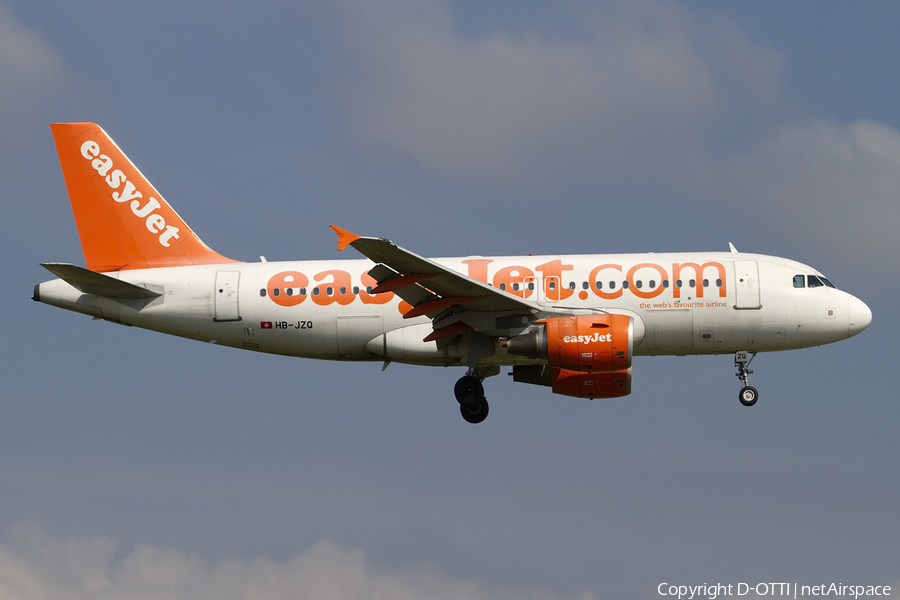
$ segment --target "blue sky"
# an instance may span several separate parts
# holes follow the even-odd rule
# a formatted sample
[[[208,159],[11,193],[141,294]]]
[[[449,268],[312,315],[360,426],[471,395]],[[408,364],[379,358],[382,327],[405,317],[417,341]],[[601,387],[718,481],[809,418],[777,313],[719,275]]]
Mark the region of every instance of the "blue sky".
[[[0,596],[7,598],[320,598],[635,599],[652,597],[659,583],[789,581],[900,585],[900,479],[894,363],[900,172],[896,6],[888,3],[492,2],[418,0],[222,3],[0,2],[0,205],[4,214],[0,246],[10,268],[0,303],[7,318],[0,370]],[[50,278],[39,262],[83,262],[49,128],[57,121],[96,121],[107,131],[208,245],[235,260],[341,258],[330,224],[392,240],[425,256],[725,250],[729,241],[744,251],[786,256],[812,265],[871,306],[875,320],[864,334],[833,346],[757,357],[752,382],[762,394],[752,411],[739,406],[731,356],[638,359],[632,395],[613,401],[578,401],[497,377],[487,382],[492,417],[476,428],[461,421],[451,391],[459,369],[325,363],[244,353],[122,327],[30,302],[32,285]]]

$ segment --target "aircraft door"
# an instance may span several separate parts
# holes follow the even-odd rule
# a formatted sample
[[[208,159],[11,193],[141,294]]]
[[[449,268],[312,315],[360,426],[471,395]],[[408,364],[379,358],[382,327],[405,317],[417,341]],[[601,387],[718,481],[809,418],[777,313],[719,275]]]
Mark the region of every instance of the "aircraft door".
[[[240,321],[238,298],[240,271],[218,271],[216,275],[216,283],[214,292],[215,298],[215,316],[214,321],[218,322],[227,321]]]
[[[543,277],[533,276],[525,279],[523,284],[527,290],[533,290],[533,294],[532,299],[541,304],[549,304],[558,303],[560,296],[560,281],[558,276],[549,276]]]
[[[544,300],[540,285],[540,278],[532,275],[525,278],[522,283],[524,295],[524,298],[540,303]]]
[[[560,298],[560,284],[561,286],[560,278],[556,276],[546,276],[543,280],[543,289],[541,290],[545,295],[546,301],[549,303],[559,302]]]
[[[759,283],[758,268],[757,261],[749,260],[734,260],[735,285],[735,309],[751,310],[761,308]]]

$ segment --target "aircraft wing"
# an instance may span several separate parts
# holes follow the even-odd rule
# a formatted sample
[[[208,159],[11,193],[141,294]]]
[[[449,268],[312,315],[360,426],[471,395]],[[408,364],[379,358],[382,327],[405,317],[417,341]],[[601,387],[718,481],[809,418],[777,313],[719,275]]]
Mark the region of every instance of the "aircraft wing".
[[[535,303],[498,289],[404,249],[385,239],[358,236],[336,226],[331,225],[339,237],[339,250],[351,246],[377,264],[369,273],[378,283],[372,291],[378,293],[392,291],[411,305],[412,309],[404,314],[405,319],[424,315],[434,319],[453,307],[458,312],[474,311],[487,313],[522,314],[530,315],[546,312],[546,308]]]

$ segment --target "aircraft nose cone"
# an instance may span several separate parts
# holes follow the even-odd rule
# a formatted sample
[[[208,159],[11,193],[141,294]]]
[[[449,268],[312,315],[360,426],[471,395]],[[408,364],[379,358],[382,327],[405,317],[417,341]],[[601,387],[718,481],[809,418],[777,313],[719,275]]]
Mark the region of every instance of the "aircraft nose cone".
[[[852,296],[849,306],[850,319],[849,330],[849,336],[851,337],[861,332],[871,323],[872,317],[872,313],[868,306],[862,301]]]

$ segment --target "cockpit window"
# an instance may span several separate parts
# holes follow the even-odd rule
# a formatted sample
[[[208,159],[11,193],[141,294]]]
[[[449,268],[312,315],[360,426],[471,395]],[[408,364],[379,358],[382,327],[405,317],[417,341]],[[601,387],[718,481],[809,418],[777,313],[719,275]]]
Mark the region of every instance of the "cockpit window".
[[[837,288],[828,279],[823,276],[797,274],[793,278],[793,287],[798,288],[811,287],[809,288],[820,287],[824,287],[826,286],[835,289]]]

